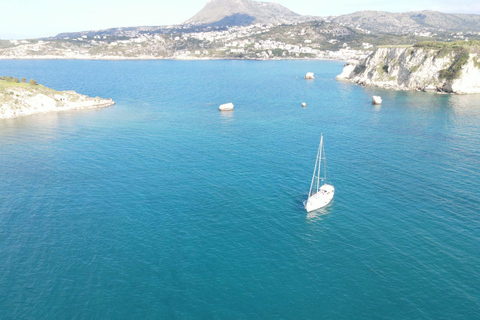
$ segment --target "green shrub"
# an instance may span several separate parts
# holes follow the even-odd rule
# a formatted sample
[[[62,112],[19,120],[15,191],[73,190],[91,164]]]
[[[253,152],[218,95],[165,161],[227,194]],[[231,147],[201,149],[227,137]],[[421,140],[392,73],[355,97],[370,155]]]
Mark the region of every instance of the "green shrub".
[[[13,78],[12,82],[17,83],[19,83],[19,79],[15,77],[16,78]]]
[[[442,58],[446,56],[453,51],[452,50],[452,49],[448,47],[444,47],[440,49],[437,53],[435,57],[435,59],[440,58]]]
[[[23,77],[20,79],[21,84],[22,83],[26,83],[27,81],[27,79]]]
[[[463,48],[459,50],[456,50],[455,57],[453,62],[448,68],[444,69],[439,72],[439,78],[442,79],[451,80],[459,78],[461,74],[461,70],[464,65],[468,62],[469,54],[468,50],[464,48]]]
[[[478,58],[479,57],[475,57],[474,59],[473,57],[473,62],[475,67],[479,69],[480,69],[480,62]]]
[[[7,82],[10,82],[14,79],[10,76],[8,76],[6,79]]]
[[[450,42],[434,41],[425,41],[414,44],[414,47],[423,48],[438,49],[449,48],[453,49],[472,48],[479,47],[480,45],[480,41],[476,40],[472,40],[468,41],[454,41]]]
[[[272,54],[277,57],[282,57],[283,53],[283,51],[284,50],[277,48],[272,50]]]
[[[33,79],[32,78],[29,82],[30,85],[37,85],[38,83]]]

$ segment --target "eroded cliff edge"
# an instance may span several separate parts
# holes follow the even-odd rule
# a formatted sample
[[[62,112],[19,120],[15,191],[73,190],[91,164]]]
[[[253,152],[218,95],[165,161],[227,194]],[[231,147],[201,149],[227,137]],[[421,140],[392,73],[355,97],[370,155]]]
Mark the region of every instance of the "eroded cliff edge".
[[[335,79],[350,81],[362,85],[373,85],[389,89],[404,90],[417,90],[464,94],[475,93],[480,93],[480,44],[475,41],[468,42],[445,43],[438,42],[420,43],[410,47],[383,47],[376,50],[364,60],[356,63],[347,63],[342,73]]]

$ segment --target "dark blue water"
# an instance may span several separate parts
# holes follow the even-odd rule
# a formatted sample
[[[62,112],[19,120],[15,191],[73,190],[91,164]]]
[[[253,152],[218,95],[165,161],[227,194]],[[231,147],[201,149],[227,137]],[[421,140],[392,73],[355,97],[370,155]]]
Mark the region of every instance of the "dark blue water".
[[[466,319],[480,318],[480,97],[389,91],[337,82],[333,78],[342,71],[342,63],[317,61],[0,61],[0,74],[30,78],[60,90],[72,89],[92,96],[111,97],[118,103],[112,108],[44,114],[0,121],[0,319]],[[307,215],[302,205],[308,192],[320,136],[323,131],[329,174],[336,189],[335,201],[326,209]],[[218,113],[219,103],[234,102],[234,113]],[[371,106],[371,95],[380,94],[385,102],[381,107]],[[308,71],[317,73],[315,81],[306,81],[301,77]]]

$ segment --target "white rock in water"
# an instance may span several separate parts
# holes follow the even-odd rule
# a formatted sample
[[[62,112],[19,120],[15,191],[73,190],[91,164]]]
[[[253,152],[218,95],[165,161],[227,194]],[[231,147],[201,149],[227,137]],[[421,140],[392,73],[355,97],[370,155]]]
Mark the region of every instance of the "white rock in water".
[[[304,78],[307,79],[315,79],[314,74],[313,72],[310,72],[306,73],[306,74]]]
[[[227,104],[223,104],[219,106],[219,111],[233,111],[234,106],[233,103],[225,103]]]
[[[372,99],[372,103],[376,105],[380,105],[382,102],[382,98],[379,96],[373,96]]]
[[[306,103],[304,101],[302,104],[302,107],[306,107]]]

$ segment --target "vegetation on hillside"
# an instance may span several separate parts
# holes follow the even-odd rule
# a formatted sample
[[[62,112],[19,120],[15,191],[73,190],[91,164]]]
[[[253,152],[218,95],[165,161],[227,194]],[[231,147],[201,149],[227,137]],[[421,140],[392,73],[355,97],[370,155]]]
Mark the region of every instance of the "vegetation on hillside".
[[[480,47],[480,41],[478,40],[472,40],[468,41],[453,41],[449,42],[441,41],[424,41],[414,44],[414,47],[420,48],[441,49],[474,49],[478,47]]]
[[[348,48],[368,52],[382,46],[393,47],[406,47],[416,43],[414,47],[422,47],[440,50],[439,56],[446,56],[452,48],[470,46],[469,50],[479,50],[480,36],[478,32],[467,33],[446,31],[424,32],[419,31],[400,33],[374,33],[357,25],[339,24],[332,21],[318,20],[288,24],[255,25],[244,28],[222,28],[192,25],[178,26],[117,28],[104,30],[62,34],[52,38],[22,40],[0,41],[0,55],[11,58],[53,56],[69,58],[108,58],[112,57],[127,58],[168,58],[180,56],[184,57],[211,58],[283,58],[322,57],[329,55],[324,53]],[[472,41],[449,41],[452,39],[469,39]]]
[[[0,76],[0,85],[4,86],[8,83],[22,84],[27,83],[27,79],[23,77],[20,81],[18,78],[9,76]],[[33,79],[31,79],[29,83],[31,85],[37,85],[37,82]]]
[[[461,71],[463,66],[468,62],[469,56],[469,51],[465,48],[458,48],[460,49],[455,49],[454,54],[454,59],[452,64],[447,68],[440,71],[439,76],[440,79],[452,80],[457,79],[461,76]]]
[[[424,48],[438,50],[435,58],[442,58],[451,54],[453,58],[451,65],[447,68],[440,71],[439,76],[440,79],[452,80],[457,79],[461,76],[461,72],[463,67],[468,61],[470,53],[480,53],[480,41],[476,40],[471,41],[455,41],[451,42],[431,41],[420,42],[413,46],[417,48]]]
[[[398,13],[375,11],[360,11],[336,17],[332,17],[332,21],[343,25],[352,26],[358,26],[376,33],[380,33],[401,34],[419,32],[426,32],[439,33],[446,30],[449,31],[461,32],[478,31],[480,27],[480,16],[469,14],[458,14],[444,13],[433,11],[422,11]]]

